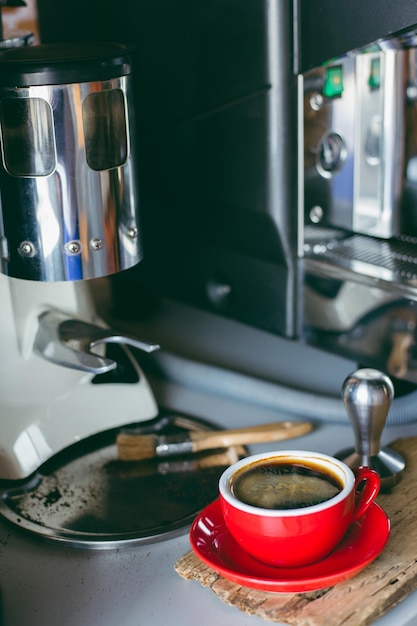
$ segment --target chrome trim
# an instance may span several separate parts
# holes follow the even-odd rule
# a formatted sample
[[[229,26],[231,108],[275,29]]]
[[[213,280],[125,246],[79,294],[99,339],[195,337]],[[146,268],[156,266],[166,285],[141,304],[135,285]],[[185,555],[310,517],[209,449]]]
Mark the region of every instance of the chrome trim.
[[[56,163],[53,173],[46,176],[12,176],[7,172],[4,157],[0,183],[3,220],[3,230],[0,234],[6,241],[7,256],[2,256],[2,272],[10,276],[42,281],[56,281],[75,280],[105,276],[135,266],[142,259],[141,232],[138,213],[138,194],[134,156],[132,92],[131,75],[99,82],[2,89],[1,98],[38,98],[46,101],[52,110]],[[127,159],[122,165],[99,171],[94,170],[87,164],[82,112],[82,103],[90,94],[113,89],[122,91],[124,101],[127,136]],[[32,253],[25,254],[26,249]]]

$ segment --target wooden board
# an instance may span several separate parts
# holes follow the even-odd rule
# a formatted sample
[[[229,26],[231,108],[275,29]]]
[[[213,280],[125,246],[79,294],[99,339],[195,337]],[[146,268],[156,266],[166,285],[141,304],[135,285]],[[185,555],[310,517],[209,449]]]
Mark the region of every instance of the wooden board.
[[[378,501],[391,519],[391,534],[387,545],[381,555],[365,569],[354,577],[331,588],[317,592],[300,594],[274,593],[253,590],[228,581],[203,564],[192,551],[183,556],[175,565],[176,572],[186,580],[194,580],[209,588],[224,602],[236,607],[243,612],[257,616],[269,621],[299,626],[367,626],[387,612],[417,587],[417,437],[397,440],[390,446],[400,452],[406,460],[406,470],[402,480],[390,493],[378,495]]]

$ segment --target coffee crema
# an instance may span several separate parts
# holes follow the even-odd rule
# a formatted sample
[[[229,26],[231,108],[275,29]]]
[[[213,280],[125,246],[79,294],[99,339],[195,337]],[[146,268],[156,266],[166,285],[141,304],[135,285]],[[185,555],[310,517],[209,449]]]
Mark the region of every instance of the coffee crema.
[[[272,461],[255,463],[241,471],[233,478],[232,489],[235,496],[242,502],[259,508],[281,510],[303,508],[324,502],[336,496],[343,488],[342,481],[333,474],[313,464],[284,460],[274,460]]]

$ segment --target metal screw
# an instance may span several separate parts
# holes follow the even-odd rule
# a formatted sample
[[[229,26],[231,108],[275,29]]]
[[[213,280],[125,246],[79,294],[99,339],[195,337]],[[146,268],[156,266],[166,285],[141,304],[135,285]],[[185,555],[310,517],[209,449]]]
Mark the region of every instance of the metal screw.
[[[136,227],[132,227],[128,229],[128,235],[130,239],[134,239],[137,238],[138,234],[138,228]]]
[[[70,254],[73,255],[79,254],[81,251],[81,243],[78,241],[75,240],[68,242],[65,246],[66,251]]]
[[[415,103],[417,100],[417,85],[414,83],[407,85],[406,91],[406,95],[409,102],[410,103]]]
[[[102,249],[103,247],[103,243],[102,239],[98,238],[93,238],[90,242],[90,246],[92,250],[97,251]]]
[[[311,222],[316,224],[321,222],[323,218],[324,214],[324,211],[322,207],[318,205],[315,206],[310,209],[309,217]]]
[[[35,253],[35,248],[33,244],[28,241],[24,241],[20,244],[19,248],[20,252],[26,257],[33,257]]]
[[[316,93],[311,96],[309,103],[310,103],[311,110],[312,109],[315,111],[319,111],[322,107],[324,102],[324,98],[322,94],[318,93]]]

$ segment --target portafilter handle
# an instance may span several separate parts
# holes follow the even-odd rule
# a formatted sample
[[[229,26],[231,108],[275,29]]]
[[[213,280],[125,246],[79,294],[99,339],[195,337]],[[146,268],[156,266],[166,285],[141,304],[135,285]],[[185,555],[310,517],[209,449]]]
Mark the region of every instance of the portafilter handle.
[[[387,447],[381,448],[381,437],[394,393],[393,385],[389,377],[380,371],[370,368],[365,368],[356,371],[347,377],[342,386],[342,397],[354,432],[355,448],[340,451],[335,456],[343,461],[352,468],[362,465],[369,466],[379,474],[381,481],[381,489],[389,489],[400,481],[405,468],[405,461],[399,453]]]

